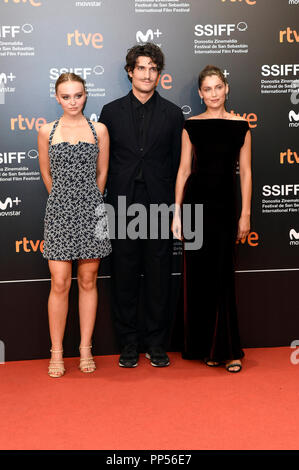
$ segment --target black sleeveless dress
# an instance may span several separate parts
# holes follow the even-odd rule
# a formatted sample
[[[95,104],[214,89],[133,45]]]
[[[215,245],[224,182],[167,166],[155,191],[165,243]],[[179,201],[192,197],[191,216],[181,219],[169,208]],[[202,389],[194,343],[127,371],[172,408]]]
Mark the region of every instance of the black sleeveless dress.
[[[44,223],[44,248],[43,255],[46,259],[55,260],[95,259],[107,256],[111,251],[111,243],[109,237],[107,215],[102,195],[96,183],[96,167],[99,150],[97,134],[91,121],[87,121],[92,131],[95,141],[94,143],[82,142],[73,145],[67,142],[62,142],[52,145],[53,136],[59,122],[57,119],[54,124],[49,139],[49,154],[52,179],[52,188],[47,201]]]
[[[184,284],[183,288],[184,320],[184,343],[182,355],[184,359],[210,359],[214,361],[222,361],[242,358],[244,354],[240,345],[235,294],[234,263],[234,253],[238,220],[236,206],[236,163],[249,126],[247,121],[223,119],[195,119],[185,121],[185,127],[193,146],[193,156],[192,172],[185,184],[183,204],[203,204],[203,243],[201,248],[196,250],[184,250]]]

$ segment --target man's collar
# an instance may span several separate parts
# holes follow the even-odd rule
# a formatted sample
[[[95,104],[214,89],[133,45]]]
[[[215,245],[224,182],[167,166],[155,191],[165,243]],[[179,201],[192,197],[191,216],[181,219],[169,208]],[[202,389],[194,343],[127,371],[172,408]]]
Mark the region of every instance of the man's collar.
[[[157,93],[155,90],[153,94],[144,104],[140,102],[136,96],[134,94],[132,90],[130,92],[130,96],[132,104],[137,107],[142,106],[146,106],[146,107],[151,105],[155,101],[157,94]]]

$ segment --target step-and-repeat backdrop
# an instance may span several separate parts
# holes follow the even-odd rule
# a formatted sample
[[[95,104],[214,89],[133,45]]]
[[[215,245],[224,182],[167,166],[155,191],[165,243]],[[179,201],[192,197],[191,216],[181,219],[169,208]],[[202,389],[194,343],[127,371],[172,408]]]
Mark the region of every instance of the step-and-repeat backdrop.
[[[48,356],[49,338],[47,319],[47,300],[50,284],[47,262],[43,258],[43,220],[47,195],[39,171],[37,145],[37,130],[45,123],[53,120],[61,114],[54,96],[54,84],[60,73],[70,70],[80,75],[87,81],[88,99],[84,114],[89,118],[96,121],[104,104],[129,92],[130,86],[124,67],[127,49],[137,43],[152,41],[161,46],[166,58],[166,67],[161,75],[157,89],[161,95],[180,106],[186,118],[203,111],[197,92],[197,75],[206,64],[214,64],[222,68],[230,85],[227,111],[247,118],[252,132],[253,148],[253,195],[251,232],[238,246],[237,285],[241,336],[244,347],[289,345],[299,334],[297,285],[299,278],[299,151],[298,143],[299,99],[298,26],[299,0],[111,0],[89,1],[63,0],[0,0],[0,191],[1,254],[0,277],[0,341],[8,360],[44,357]],[[108,259],[102,263],[99,273],[99,306],[94,340],[95,354],[115,353],[117,349],[110,314],[110,272]],[[66,354],[76,354],[79,337],[76,277],[75,263],[70,298],[70,307],[65,342]],[[181,247],[179,242],[174,244],[173,293],[173,309],[180,280]],[[174,327],[173,346],[175,350],[179,321]]]

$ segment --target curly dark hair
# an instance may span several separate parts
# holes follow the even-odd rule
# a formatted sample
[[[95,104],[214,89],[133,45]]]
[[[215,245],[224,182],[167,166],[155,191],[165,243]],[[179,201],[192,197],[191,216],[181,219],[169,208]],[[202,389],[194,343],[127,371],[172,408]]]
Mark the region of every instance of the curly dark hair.
[[[124,68],[127,72],[131,72],[135,69],[137,59],[141,56],[150,57],[155,65],[157,66],[158,73],[161,73],[164,67],[164,55],[160,48],[156,45],[152,43],[146,43],[142,45],[136,45],[129,49],[126,58],[126,64]],[[128,75],[129,80],[132,81],[131,77]]]
[[[206,77],[214,75],[218,76],[226,86],[228,83],[221,69],[216,66],[212,65],[207,65],[200,73],[198,79],[198,88],[201,89],[202,83]]]

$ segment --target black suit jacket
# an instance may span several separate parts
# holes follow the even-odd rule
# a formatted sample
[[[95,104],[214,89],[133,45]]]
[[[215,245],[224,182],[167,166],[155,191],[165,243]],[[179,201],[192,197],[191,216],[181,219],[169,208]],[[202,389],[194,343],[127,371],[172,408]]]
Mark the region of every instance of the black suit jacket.
[[[146,146],[142,153],[139,148],[134,127],[131,104],[130,94],[105,105],[102,110],[99,121],[106,125],[110,136],[110,155],[109,170],[107,182],[107,201],[117,209],[117,196],[122,195],[127,197],[127,206],[132,203],[135,178],[141,166],[143,177],[145,181],[151,203],[165,203],[170,204],[174,202],[174,190],[177,172],[180,160],[181,140],[184,118],[180,108],[162,97],[156,92],[156,100],[149,127]]]

